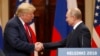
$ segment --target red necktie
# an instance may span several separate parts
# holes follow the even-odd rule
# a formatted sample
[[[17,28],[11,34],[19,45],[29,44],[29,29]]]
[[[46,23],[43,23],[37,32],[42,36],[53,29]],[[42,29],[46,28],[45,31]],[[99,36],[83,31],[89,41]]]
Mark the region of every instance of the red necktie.
[[[33,42],[34,44],[36,41],[36,36],[33,31],[31,27],[29,25],[29,31],[30,31]]]
[[[27,24],[24,25],[26,31],[27,37],[29,41],[29,43],[35,43],[36,41],[36,37],[33,31],[29,25]],[[34,56],[34,51],[32,54],[31,52],[31,56]]]
[[[28,41],[30,42],[28,43],[33,43],[32,40],[31,33],[30,32],[29,27],[26,23],[24,26],[26,31]]]

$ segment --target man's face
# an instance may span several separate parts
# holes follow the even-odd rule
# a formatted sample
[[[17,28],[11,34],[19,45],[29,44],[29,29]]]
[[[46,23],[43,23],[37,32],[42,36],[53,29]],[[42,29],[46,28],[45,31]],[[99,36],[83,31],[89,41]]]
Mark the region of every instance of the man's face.
[[[27,23],[31,22],[34,17],[34,16],[33,12],[27,12],[29,13],[24,13],[23,16],[25,22]]]
[[[74,16],[71,16],[68,12],[66,15],[66,20],[68,23],[68,25],[73,26],[75,19],[74,21]]]

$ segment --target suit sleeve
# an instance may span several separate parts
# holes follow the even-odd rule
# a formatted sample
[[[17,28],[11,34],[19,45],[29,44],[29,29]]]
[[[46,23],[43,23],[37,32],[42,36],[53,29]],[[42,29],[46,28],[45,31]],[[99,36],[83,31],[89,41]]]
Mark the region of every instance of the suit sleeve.
[[[81,28],[79,39],[79,43],[81,46],[82,47],[91,47],[91,36],[90,32],[88,28],[83,28],[82,30]]]
[[[65,39],[61,41],[52,43],[53,42],[48,43],[44,43],[44,48],[47,49],[55,49],[60,47],[64,47],[66,44],[67,39],[66,41],[66,39],[68,38]]]
[[[33,52],[34,48],[34,45],[29,43],[26,41],[26,42],[20,39],[19,31],[18,30],[16,26],[11,24],[7,24],[7,25],[5,29],[4,36],[4,40],[8,42],[11,46],[17,50],[18,50],[30,53]],[[23,38],[24,38],[24,37],[23,36]]]

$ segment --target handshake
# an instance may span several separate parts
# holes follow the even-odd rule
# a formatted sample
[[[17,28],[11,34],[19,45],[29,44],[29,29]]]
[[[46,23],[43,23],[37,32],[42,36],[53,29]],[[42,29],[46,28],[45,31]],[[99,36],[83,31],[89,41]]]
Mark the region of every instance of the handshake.
[[[43,43],[39,42],[36,42],[35,45],[35,51],[39,51],[38,52],[44,49]]]

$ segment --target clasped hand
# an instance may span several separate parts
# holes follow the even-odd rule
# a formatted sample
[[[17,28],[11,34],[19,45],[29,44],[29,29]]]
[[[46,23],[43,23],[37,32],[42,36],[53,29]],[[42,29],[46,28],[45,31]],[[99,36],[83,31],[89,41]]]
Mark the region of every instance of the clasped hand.
[[[35,45],[35,51],[39,51],[38,52],[44,49],[43,45],[44,44],[40,42],[36,42]]]

